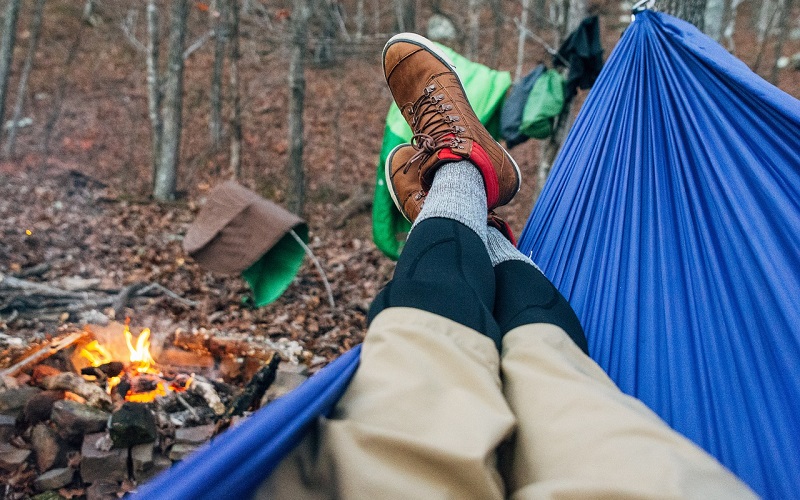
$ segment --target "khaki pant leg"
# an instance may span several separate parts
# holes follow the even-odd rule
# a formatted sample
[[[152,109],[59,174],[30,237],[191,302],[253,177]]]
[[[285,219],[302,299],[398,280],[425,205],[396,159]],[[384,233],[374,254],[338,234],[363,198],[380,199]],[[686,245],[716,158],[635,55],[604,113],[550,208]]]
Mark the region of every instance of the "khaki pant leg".
[[[479,333],[440,316],[410,308],[390,308],[379,314],[372,323],[363,345],[360,366],[330,419],[323,420],[313,434],[282,463],[260,493],[264,498],[427,499],[495,499],[505,497],[504,486],[497,471],[496,448],[514,430],[514,418],[502,395],[499,373],[499,356],[493,342]]]
[[[667,426],[657,415],[636,399],[622,393],[599,366],[581,352],[561,328],[547,324],[524,325],[509,332],[504,339],[501,367],[506,398],[518,420],[518,424],[508,481],[511,498],[673,498],[728,499],[756,497],[747,487],[703,450]]]

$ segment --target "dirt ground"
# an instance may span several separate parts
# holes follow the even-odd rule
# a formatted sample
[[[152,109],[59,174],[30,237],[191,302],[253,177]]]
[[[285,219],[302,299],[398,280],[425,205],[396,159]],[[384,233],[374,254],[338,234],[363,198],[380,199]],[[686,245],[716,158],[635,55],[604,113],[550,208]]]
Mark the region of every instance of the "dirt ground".
[[[181,297],[198,303],[193,307],[166,295],[134,300],[125,312],[134,325],[151,327],[157,338],[165,338],[178,330],[206,335],[243,336],[253,342],[271,343],[297,341],[306,359],[328,360],[363,340],[369,303],[392,274],[393,263],[372,244],[370,208],[348,215],[342,227],[336,227],[348,199],[372,192],[385,115],[391,97],[382,80],[380,50],[388,35],[372,36],[362,43],[337,43],[338,62],[328,67],[309,66],[306,72],[305,159],[308,192],[305,217],[311,229],[311,247],[321,261],[333,289],[336,307],[329,307],[320,276],[307,258],[296,280],[278,301],[263,308],[253,308],[248,300],[250,293],[241,277],[216,275],[203,270],[182,251],[181,240],[211,187],[227,177],[226,155],[211,150],[208,127],[212,43],[187,59],[178,201],[159,205],[148,200],[150,163],[144,57],[123,36],[118,24],[125,14],[124,2],[100,2],[99,23],[93,26],[80,22],[81,2],[62,0],[47,3],[44,29],[31,79],[25,115],[33,118],[33,125],[20,131],[16,158],[0,163],[0,273],[15,275],[46,262],[48,269],[29,279],[54,284],[69,276],[95,280],[97,289],[118,290],[136,282],[157,282]],[[280,1],[265,16],[245,18],[242,25],[242,74],[244,149],[241,183],[280,204],[285,201],[288,141],[286,127],[288,50],[284,40],[287,28]],[[57,318],[0,319],[0,348],[6,349],[3,361],[10,362],[15,350],[77,325],[78,317],[68,315]],[[500,34],[501,50],[494,57],[488,41],[476,60],[513,72],[517,36],[510,20]],[[502,211],[516,232],[521,230],[533,204],[534,183],[527,180],[516,200]],[[607,55],[624,29],[617,5],[599,6]],[[533,140],[513,151],[527,179],[534,179],[539,146]],[[737,55],[750,64],[755,60],[753,30],[742,29],[736,39]],[[63,81],[63,103],[47,153],[42,150],[45,125],[57,103]],[[787,69],[780,72],[779,86],[797,98],[800,94],[800,72]],[[29,40],[27,12],[21,20],[14,68],[20,68]],[[192,8],[190,40],[202,34],[208,26],[203,9]],[[547,57],[541,48],[531,45],[525,61],[526,70]],[[785,55],[800,51],[797,40],[784,46]],[[77,50],[73,64],[65,71],[65,61],[71,49]],[[519,15],[517,2],[509,5],[508,19]],[[740,7],[740,17],[747,19],[749,3]],[[388,19],[379,31],[390,32]],[[771,61],[769,45],[763,59]],[[487,12],[485,26],[492,26]]]

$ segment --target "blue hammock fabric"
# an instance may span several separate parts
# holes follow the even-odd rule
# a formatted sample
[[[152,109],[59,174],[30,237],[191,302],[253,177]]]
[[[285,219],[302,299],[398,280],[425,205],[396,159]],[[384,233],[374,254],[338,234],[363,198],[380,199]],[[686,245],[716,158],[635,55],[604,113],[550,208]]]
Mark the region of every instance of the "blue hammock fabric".
[[[582,108],[519,241],[519,248],[536,262],[576,309],[589,341],[590,354],[625,392],[641,399],[674,428],[710,452],[765,498],[793,498],[800,484],[800,250],[800,102],[770,85],[693,26],[664,14],[647,11],[639,14],[621,39]]]
[[[361,346],[358,345],[321,370],[292,392],[265,407],[238,426],[221,434],[210,443],[139,489],[131,498],[153,500],[236,499],[249,498],[262,482],[269,476],[285,455],[295,447],[319,416],[328,414],[344,392],[359,363]]]

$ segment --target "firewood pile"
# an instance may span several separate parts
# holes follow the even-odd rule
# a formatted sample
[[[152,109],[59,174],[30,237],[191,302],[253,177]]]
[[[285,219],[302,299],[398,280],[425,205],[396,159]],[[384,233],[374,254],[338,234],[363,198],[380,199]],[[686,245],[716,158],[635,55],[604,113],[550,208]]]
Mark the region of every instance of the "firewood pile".
[[[135,334],[127,324],[113,323],[106,326],[90,325],[79,331],[62,332],[56,337],[17,355],[0,370],[0,483],[4,485],[3,498],[73,498],[104,499],[119,498],[198,449],[216,435],[241,421],[255,410],[298,386],[308,377],[306,365],[285,360],[287,353],[253,345],[239,338],[220,338],[201,334],[176,332],[150,353],[148,329]]]

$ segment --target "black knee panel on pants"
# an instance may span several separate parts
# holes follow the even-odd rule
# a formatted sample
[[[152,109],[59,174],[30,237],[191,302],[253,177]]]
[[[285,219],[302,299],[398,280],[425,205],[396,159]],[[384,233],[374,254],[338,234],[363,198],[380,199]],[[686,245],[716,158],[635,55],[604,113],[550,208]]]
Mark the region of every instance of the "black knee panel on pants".
[[[584,353],[588,354],[588,343],[576,314],[565,298],[541,272],[529,263],[516,260],[509,260],[501,263],[494,268],[496,279],[496,293],[494,311],[494,316],[503,334],[519,326],[534,323],[548,323],[561,327]]]
[[[392,280],[373,302],[369,312],[369,322],[386,307],[410,307],[427,311],[445,317],[486,335],[499,346],[501,336],[499,328],[492,315],[491,310],[495,302],[494,273],[484,243],[476,233],[457,221],[443,218],[431,218],[420,222],[413,230],[400,257]]]

